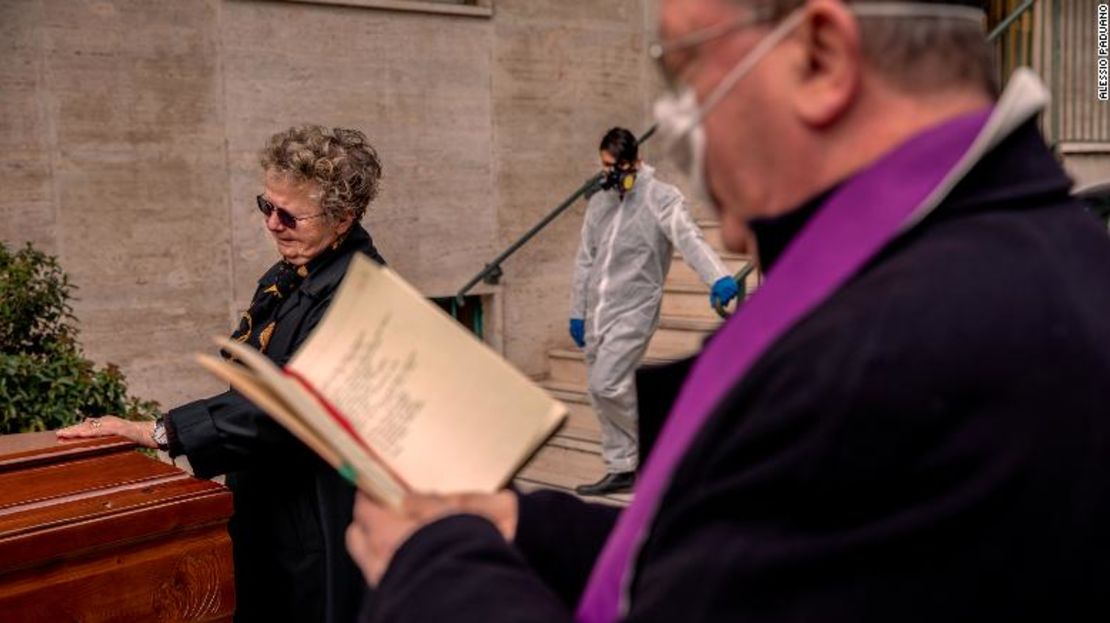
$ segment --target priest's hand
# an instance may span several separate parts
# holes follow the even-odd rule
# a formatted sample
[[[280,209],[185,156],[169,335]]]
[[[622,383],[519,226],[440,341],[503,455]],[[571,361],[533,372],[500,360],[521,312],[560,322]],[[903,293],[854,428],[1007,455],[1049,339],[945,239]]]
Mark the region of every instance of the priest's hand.
[[[88,438],[117,435],[127,438],[141,446],[149,448],[157,448],[153,435],[155,423],[151,421],[144,421],[140,422],[127,420],[115,416],[107,415],[96,418],[88,418],[77,424],[57,430],[56,436],[63,439]]]
[[[508,541],[515,535],[518,508],[516,494],[508,490],[493,494],[413,495],[407,497],[396,510],[377,503],[360,492],[357,497],[354,509],[354,519],[346,534],[347,547],[353,559],[361,569],[366,580],[372,586],[377,586],[389,565],[395,552],[420,528],[446,516],[461,514],[471,514],[483,517],[490,521]]]

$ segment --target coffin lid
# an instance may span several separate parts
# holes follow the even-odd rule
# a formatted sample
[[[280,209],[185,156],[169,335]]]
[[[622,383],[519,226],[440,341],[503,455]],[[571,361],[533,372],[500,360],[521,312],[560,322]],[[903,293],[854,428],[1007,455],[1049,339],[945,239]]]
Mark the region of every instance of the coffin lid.
[[[51,432],[0,436],[0,573],[62,561],[100,550],[117,548],[179,532],[226,522],[232,507],[230,492],[220,484],[193,478],[180,469],[137,452],[133,442],[117,437],[61,441]]]

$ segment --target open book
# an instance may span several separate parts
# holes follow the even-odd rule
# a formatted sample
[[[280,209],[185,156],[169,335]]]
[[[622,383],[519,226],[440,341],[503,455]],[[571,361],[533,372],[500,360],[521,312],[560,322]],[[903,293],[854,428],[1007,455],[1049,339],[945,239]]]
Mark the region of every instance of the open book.
[[[501,488],[560,425],[568,410],[390,270],[356,254],[328,312],[283,370],[250,346],[225,339],[217,340],[238,362],[198,354],[198,362],[246,396],[370,496],[387,505],[397,505],[406,493],[493,492]]]

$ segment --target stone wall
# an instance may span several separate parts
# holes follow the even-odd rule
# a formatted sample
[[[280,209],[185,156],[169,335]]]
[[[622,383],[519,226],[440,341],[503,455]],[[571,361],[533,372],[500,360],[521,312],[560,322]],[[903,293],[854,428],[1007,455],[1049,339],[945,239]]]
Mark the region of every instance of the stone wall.
[[[252,202],[261,187],[256,153],[270,133],[304,121],[363,129],[385,162],[384,190],[365,221],[389,262],[428,295],[450,295],[500,249],[545,213],[596,169],[596,144],[604,130],[619,123],[641,131],[654,82],[643,52],[655,0],[495,0],[491,18],[282,1],[213,0],[4,0],[0,10],[0,189],[0,239],[11,245],[31,241],[58,256],[79,287],[76,309],[88,354],[99,362],[114,361],[128,374],[134,391],[169,406],[220,388],[191,361],[191,352],[210,349],[209,336],[227,333],[253,291],[255,279],[277,258]],[[490,289],[500,321],[495,341],[530,375],[545,371],[544,351],[565,339],[567,286],[584,205],[579,204],[507,264],[502,286]]]
[[[227,332],[232,302],[225,118],[218,0],[179,2],[74,2],[63,0],[19,0],[0,3],[0,48],[4,62],[0,67],[0,235],[7,244],[29,240],[56,254],[79,288],[75,307],[88,354],[97,361],[115,361],[133,378],[135,391],[167,403],[217,388],[188,360],[189,353],[207,347],[208,336]]]

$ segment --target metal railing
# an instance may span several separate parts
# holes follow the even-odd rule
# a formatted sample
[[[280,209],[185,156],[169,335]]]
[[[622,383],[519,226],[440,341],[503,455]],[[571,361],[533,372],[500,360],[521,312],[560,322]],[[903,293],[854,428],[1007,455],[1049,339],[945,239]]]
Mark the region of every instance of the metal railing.
[[[1025,15],[1028,10],[1032,8],[1037,0],[1024,0],[1020,6],[1011,9],[1008,14],[996,25],[992,29],[987,38],[988,41],[995,41],[1013,25],[1017,20]]]
[[[988,41],[994,43],[997,60],[997,81],[1003,85],[1016,68],[1023,66],[1033,67],[1034,48],[1038,40],[1034,37],[1034,11],[1037,0],[992,0],[988,10],[988,22],[993,25],[988,36]]]
[[[501,264],[529,241],[550,223],[583,196],[589,196],[598,190],[604,178],[604,174],[598,174],[589,179],[527,232],[519,238],[495,258],[488,263],[456,293],[455,299],[460,306],[465,305],[465,295],[480,282],[484,282],[488,284],[497,284],[503,273]]]
[[[1096,10],[1101,0],[995,0],[992,4],[990,17],[998,22],[992,33],[998,58],[999,78],[1003,79],[1020,66],[1031,67],[1042,79],[1053,96],[1040,120],[1042,133],[1050,145],[1071,144],[1110,145],[1110,105],[1098,100],[1096,79]]]
[[[1096,7],[1105,0],[1054,0],[1041,3],[1043,48],[1050,48],[1049,64],[1042,63],[1041,72],[1049,82],[1053,97],[1048,114],[1050,139],[1054,144],[1067,143],[1110,143],[1110,103],[1098,100],[1096,78]]]

